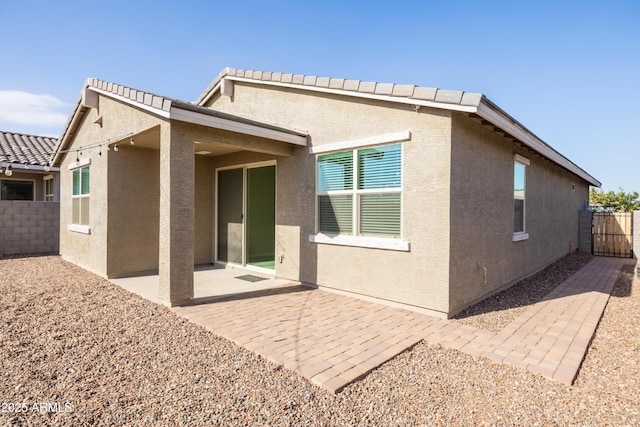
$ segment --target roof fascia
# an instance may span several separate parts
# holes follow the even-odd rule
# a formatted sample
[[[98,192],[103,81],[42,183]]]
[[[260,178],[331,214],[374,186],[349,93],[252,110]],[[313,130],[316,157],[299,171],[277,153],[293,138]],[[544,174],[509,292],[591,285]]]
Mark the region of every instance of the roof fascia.
[[[243,123],[228,119],[209,115],[189,110],[183,109],[178,106],[173,105],[170,110],[170,118],[176,120],[215,128],[264,138],[293,144],[303,146],[307,146],[307,136],[296,135],[247,123]]]
[[[94,107],[96,101],[89,93],[89,91],[111,98],[147,111],[151,113],[165,118],[169,118],[169,112],[138,102],[111,92],[87,85],[84,85],[81,95],[76,104],[72,118],[59,139],[59,143],[54,153],[51,165],[56,164],[59,160],[61,155],[61,151],[64,151],[68,141],[66,141],[70,130],[75,127],[80,116],[79,113],[84,110]]]
[[[60,139],[51,164],[57,163],[68,142],[69,131],[76,126],[82,110],[90,108],[94,102],[88,92],[90,91],[146,111],[157,116],[167,119],[180,121],[231,131],[307,147],[307,137],[288,133],[251,124],[243,123],[232,120],[209,115],[184,109],[168,100],[170,104],[168,110],[162,109],[147,105],[123,96],[91,86],[85,86],[81,97],[78,101],[71,120]]]
[[[151,106],[145,104],[125,97],[114,93],[93,87],[86,87],[85,90],[90,90],[103,95],[104,96],[114,99],[135,107],[149,112],[155,115],[165,118],[170,118],[170,113],[164,109],[158,108]]]
[[[80,97],[76,103],[75,107],[71,116],[67,123],[67,125],[63,131],[63,132],[58,140],[58,143],[53,153],[51,158],[50,165],[56,164],[59,160],[62,152],[65,148],[70,130],[75,127],[80,117],[80,112],[88,107],[83,106]]]
[[[539,138],[507,113],[485,97],[483,97],[477,110],[478,115],[516,138],[535,151],[583,179],[591,185],[600,187],[601,183],[565,157],[545,143]]]
[[[214,94],[220,90],[221,83],[223,79],[227,78],[231,79],[231,77],[225,76],[218,79],[211,84],[210,88],[201,94],[196,101],[196,105],[203,106]]]
[[[0,167],[6,167],[11,165],[13,171],[18,171],[18,170],[22,171],[31,172],[36,171],[41,172],[39,171],[50,172],[59,172],[61,168],[57,167],[51,167],[47,168],[46,166],[25,164],[24,163],[8,162],[0,162]]]
[[[89,89],[108,97],[118,100],[156,115],[167,119],[181,121],[249,135],[261,137],[268,139],[291,143],[296,145],[307,146],[307,140],[306,136],[293,135],[276,130],[223,118],[213,116],[181,108],[178,103],[173,103],[169,100],[170,105],[168,111],[150,106],[110,92],[91,87]]]

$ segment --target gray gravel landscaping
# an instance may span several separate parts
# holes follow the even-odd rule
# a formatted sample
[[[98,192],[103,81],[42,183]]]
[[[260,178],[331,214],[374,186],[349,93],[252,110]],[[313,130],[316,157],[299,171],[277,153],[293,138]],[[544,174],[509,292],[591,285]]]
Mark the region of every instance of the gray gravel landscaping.
[[[640,294],[634,268],[623,269],[574,386],[568,387],[520,369],[422,343],[401,354],[336,396],[320,389],[295,374],[182,319],[165,307],[157,306],[55,256],[0,259],[0,425],[313,425],[640,425],[640,385],[637,378],[640,365]],[[464,317],[469,321],[491,325],[493,313],[486,305],[482,314]]]

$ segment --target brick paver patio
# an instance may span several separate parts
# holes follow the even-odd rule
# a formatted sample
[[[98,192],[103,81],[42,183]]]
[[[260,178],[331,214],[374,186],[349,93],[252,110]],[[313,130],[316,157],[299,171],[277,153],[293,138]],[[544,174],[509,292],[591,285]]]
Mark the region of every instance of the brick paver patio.
[[[573,382],[622,266],[629,261],[613,258],[596,258],[497,334],[462,324],[454,320],[447,320],[294,284],[260,291],[244,293],[211,302],[172,308],[176,313],[272,361],[295,371],[315,384],[334,393],[422,340],[452,348],[477,356],[487,357],[497,362],[518,366],[568,384]]]

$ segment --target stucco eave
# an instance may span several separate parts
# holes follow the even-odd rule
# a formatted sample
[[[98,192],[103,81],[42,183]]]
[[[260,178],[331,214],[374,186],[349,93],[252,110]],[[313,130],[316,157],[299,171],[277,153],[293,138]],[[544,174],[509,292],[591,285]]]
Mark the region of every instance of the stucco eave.
[[[598,187],[602,186],[600,182],[543,141],[534,134],[523,125],[487,98],[483,96],[477,110],[476,114],[489,122],[513,136],[530,148],[536,152],[549,159],[584,180],[589,184]]]

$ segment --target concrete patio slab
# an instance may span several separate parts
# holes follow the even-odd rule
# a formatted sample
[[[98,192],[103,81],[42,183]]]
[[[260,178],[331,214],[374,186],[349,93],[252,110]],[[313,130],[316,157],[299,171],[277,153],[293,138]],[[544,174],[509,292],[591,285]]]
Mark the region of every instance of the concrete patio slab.
[[[220,297],[281,286],[290,282],[289,280],[277,279],[271,275],[242,268],[211,266],[197,266],[194,272],[194,297],[195,301],[214,300]],[[111,279],[109,280],[119,286],[158,304],[167,305],[167,303],[159,298],[159,278],[157,274]],[[258,276],[266,280],[251,282],[237,278],[246,275]]]

